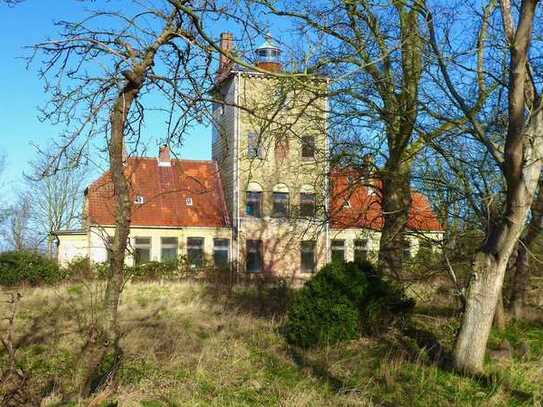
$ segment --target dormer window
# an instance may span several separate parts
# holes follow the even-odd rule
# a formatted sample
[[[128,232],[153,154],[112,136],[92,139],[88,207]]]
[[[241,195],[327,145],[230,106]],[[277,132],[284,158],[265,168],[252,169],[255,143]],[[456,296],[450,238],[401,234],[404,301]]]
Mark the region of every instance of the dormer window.
[[[351,208],[351,205],[349,200],[347,199],[344,201],[343,208]]]
[[[134,203],[138,205],[143,205],[144,203],[144,197],[141,195],[137,195],[135,198]]]
[[[193,201],[191,197],[187,197],[186,200],[186,206],[191,206],[193,205]]]

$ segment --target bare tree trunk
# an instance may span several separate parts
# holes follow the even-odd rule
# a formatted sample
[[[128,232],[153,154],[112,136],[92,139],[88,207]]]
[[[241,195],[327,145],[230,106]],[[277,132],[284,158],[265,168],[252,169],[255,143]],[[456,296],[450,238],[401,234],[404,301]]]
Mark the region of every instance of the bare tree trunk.
[[[116,202],[116,209],[115,232],[112,243],[111,255],[103,304],[105,313],[105,319],[100,327],[94,327],[90,333],[84,352],[86,357],[80,393],[85,398],[93,391],[91,387],[97,371],[107,355],[113,353],[113,360],[119,360],[122,353],[119,341],[121,336],[118,309],[124,281],[124,270],[125,256],[130,228],[131,205],[128,182],[126,178],[123,150],[124,146],[124,129],[129,110],[143,83],[143,72],[138,78],[133,75],[126,74],[128,82],[118,95],[110,116],[111,134],[109,145],[110,171],[114,187]]]
[[[507,322],[506,317],[504,306],[503,297],[503,292],[500,292],[494,316],[493,325],[497,330],[502,331],[506,329]]]
[[[403,251],[405,247],[404,233],[408,218],[409,209],[411,201],[410,186],[410,177],[409,166],[402,168],[399,166],[393,166],[396,168],[385,168],[385,172],[382,178],[383,182],[382,201],[384,222],[381,234],[379,256],[379,268],[384,275],[391,276],[397,279],[401,279],[403,267]]]
[[[469,283],[466,298],[466,308],[455,347],[454,360],[456,369],[469,373],[478,373],[482,371],[486,347],[509,259],[520,236],[530,208],[537,186],[541,170],[541,164],[540,159],[534,159],[541,156],[543,148],[543,116],[540,109],[531,119],[525,140],[524,152],[526,156],[521,174],[518,178],[507,177],[509,189],[505,214],[503,223],[490,232],[486,243],[476,255],[473,262],[473,271]]]
[[[524,316],[524,309],[527,291],[529,283],[529,260],[527,247],[524,244],[519,247],[518,255],[515,264],[515,271],[513,277],[510,302],[510,309],[513,319],[522,319]]]

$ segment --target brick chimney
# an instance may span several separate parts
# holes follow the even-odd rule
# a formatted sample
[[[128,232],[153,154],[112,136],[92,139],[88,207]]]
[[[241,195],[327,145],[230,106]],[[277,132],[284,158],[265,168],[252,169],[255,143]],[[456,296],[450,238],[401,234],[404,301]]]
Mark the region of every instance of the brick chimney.
[[[228,32],[223,32],[220,36],[220,48],[223,52],[231,53],[233,46],[233,37],[232,33]],[[231,60],[225,55],[221,53],[220,56],[218,73],[221,73],[225,71],[229,68],[231,64]]]
[[[159,152],[158,163],[159,167],[170,167],[171,165],[170,152],[168,145],[165,144],[160,147]]]

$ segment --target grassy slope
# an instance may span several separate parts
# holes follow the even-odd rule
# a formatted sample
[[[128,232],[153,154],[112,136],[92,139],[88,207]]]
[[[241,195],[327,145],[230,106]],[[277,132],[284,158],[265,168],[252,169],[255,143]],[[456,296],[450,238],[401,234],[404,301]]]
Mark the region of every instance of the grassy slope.
[[[257,311],[258,306],[247,294],[242,302],[224,305],[226,301],[194,283],[141,283],[128,286],[123,297],[122,312],[123,316],[125,361],[120,373],[120,387],[114,395],[100,394],[99,400],[109,399],[118,400],[121,406],[166,406],[173,405],[208,406],[276,406],[327,406],[402,405],[406,406],[487,405],[540,405],[543,392],[543,325],[514,325],[501,335],[493,334],[491,345],[497,345],[506,336],[516,350],[524,340],[531,347],[528,357],[489,363],[487,377],[476,379],[465,378],[427,364],[423,353],[409,357],[393,336],[380,339],[362,339],[326,348],[303,351],[289,349],[278,332],[280,323],[278,318],[260,317],[248,311]],[[21,344],[18,354],[20,364],[31,375],[31,385],[49,397],[49,405],[54,405],[58,399],[59,389],[73,390],[73,373],[78,360],[77,351],[83,340],[80,327],[89,323],[88,303],[100,293],[100,287],[71,285],[52,288],[24,289],[18,321],[19,340]],[[415,316],[418,325],[437,334],[450,347],[455,327],[451,319],[427,312]],[[5,315],[6,311],[1,304],[0,315]],[[0,363],[6,360],[2,353]]]

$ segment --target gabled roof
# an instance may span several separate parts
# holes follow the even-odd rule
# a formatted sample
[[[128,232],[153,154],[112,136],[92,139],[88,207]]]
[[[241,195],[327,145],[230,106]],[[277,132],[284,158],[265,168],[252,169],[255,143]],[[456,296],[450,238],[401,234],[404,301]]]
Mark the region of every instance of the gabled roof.
[[[229,227],[229,221],[217,165],[214,161],[171,160],[171,166],[159,166],[157,158],[129,158],[126,167],[126,173],[129,179],[132,208],[131,226],[206,227]],[[110,173],[106,173],[90,185],[87,191],[88,207],[88,222],[92,225],[113,225],[115,221],[115,202],[113,185]],[[143,204],[134,203],[137,196],[143,196]]]
[[[330,201],[331,221],[331,228],[336,229],[363,228],[377,230],[382,229],[384,221],[381,200],[382,181],[374,178],[364,178],[364,174],[358,170],[350,168],[345,169],[333,169],[331,176],[331,197]],[[443,231],[442,227],[434,213],[426,196],[417,192],[411,192],[411,205],[408,218],[407,228],[413,231]]]

